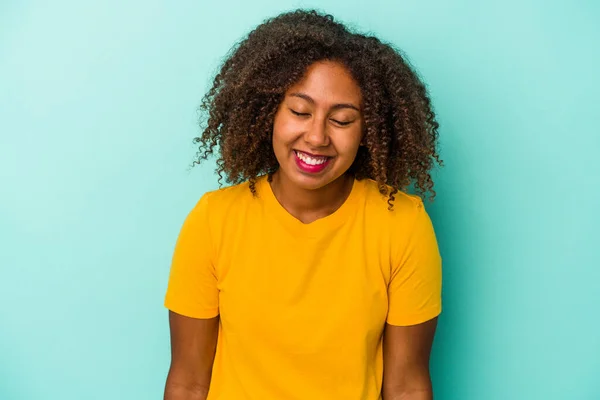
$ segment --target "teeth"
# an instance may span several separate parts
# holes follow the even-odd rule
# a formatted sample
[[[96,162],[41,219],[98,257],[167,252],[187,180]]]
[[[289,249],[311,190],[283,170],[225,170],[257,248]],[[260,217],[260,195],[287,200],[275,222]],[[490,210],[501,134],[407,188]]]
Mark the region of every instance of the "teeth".
[[[327,157],[322,157],[314,158],[307,155],[303,153],[296,151],[296,155],[304,162],[310,165],[319,165],[324,163],[327,161]]]

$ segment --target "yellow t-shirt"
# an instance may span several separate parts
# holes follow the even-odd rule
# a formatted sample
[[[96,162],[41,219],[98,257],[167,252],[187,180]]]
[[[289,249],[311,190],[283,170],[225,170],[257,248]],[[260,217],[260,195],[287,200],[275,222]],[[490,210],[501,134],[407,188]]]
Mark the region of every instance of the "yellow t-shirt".
[[[355,181],[350,195],[343,205],[331,215],[305,225],[287,212],[277,201],[266,178],[261,176],[257,183],[258,197],[253,197],[247,183],[206,193],[187,217],[176,244],[164,306],[177,313],[194,318],[210,318],[220,315],[219,337],[208,400],[380,400],[383,367],[382,356],[382,332],[386,321],[393,325],[413,325],[432,319],[441,312],[441,260],[433,228],[420,197],[397,193],[393,211],[388,210],[387,197],[380,194],[373,180]]]

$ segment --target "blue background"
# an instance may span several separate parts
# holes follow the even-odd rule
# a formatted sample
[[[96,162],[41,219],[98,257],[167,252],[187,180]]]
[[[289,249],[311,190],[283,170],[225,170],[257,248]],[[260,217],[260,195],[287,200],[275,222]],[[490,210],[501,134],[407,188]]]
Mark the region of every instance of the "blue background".
[[[0,7],[0,399],[160,399],[169,362],[168,316],[162,305],[173,246],[184,217],[204,191],[218,187],[211,163],[189,170],[195,151],[190,139],[198,133],[196,109],[213,73],[232,44],[265,18],[296,7],[319,7],[360,30],[372,32],[402,48],[428,83],[441,124],[441,152],[447,166],[437,173],[437,200],[427,207],[435,224],[444,261],[444,309],[431,361],[437,400],[600,399],[600,258],[598,254],[600,218],[600,170],[597,159],[600,148],[600,3],[596,1],[337,1],[127,1],[1,1]]]

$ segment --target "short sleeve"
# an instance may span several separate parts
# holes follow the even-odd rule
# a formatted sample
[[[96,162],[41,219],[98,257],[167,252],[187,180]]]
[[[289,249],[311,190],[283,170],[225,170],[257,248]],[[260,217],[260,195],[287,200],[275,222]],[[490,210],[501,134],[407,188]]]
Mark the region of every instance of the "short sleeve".
[[[208,196],[205,194],[186,218],[179,234],[172,259],[170,274],[164,305],[172,311],[185,316],[204,319],[216,317],[219,313],[217,279],[213,261],[211,236],[208,221]]]
[[[406,326],[423,323],[441,314],[441,294],[442,278],[441,259],[436,238],[432,224],[423,204],[419,199],[413,225],[408,235],[398,235],[393,244],[392,271],[388,288],[388,298],[389,302],[387,322],[391,325]]]

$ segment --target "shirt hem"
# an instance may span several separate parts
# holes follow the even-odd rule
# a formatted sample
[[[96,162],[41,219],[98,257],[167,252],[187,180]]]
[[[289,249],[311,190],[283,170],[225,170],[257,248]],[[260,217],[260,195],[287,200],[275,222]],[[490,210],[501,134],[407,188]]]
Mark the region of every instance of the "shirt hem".
[[[392,316],[388,316],[386,321],[389,325],[398,326],[408,326],[415,325],[426,322],[440,315],[442,310],[441,306],[437,306],[420,313],[408,316],[398,317]]]
[[[210,319],[219,316],[219,308],[201,309],[196,309],[189,307],[183,306],[179,304],[174,304],[171,302],[165,301],[164,306],[169,310],[176,313],[187,317],[199,319]]]

